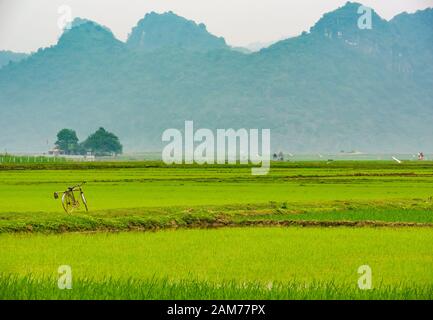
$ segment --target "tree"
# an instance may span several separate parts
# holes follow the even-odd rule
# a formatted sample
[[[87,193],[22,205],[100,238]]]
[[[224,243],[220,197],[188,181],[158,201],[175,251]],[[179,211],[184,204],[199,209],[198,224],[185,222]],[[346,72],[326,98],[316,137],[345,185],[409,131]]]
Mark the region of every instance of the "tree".
[[[66,154],[74,154],[78,152],[79,151],[78,138],[75,131],[71,129],[61,129],[57,134],[57,140],[55,144],[60,150]]]
[[[97,155],[121,154],[123,148],[120,142],[118,137],[112,133],[105,130],[104,128],[100,127],[96,132],[92,134],[83,142],[82,146],[86,151],[90,151]]]

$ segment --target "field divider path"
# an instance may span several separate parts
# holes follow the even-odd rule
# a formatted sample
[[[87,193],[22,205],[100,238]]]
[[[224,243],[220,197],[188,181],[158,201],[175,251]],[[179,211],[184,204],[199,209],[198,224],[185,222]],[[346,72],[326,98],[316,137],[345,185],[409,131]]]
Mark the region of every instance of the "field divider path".
[[[79,212],[68,215],[62,212],[49,213],[51,212],[0,213],[0,233],[45,233],[131,231],[153,231],[163,229],[192,228],[202,228],[267,226],[338,227],[433,227],[433,208],[431,202],[422,199],[414,200],[395,199],[384,201],[336,201],[305,203],[270,202],[263,204],[181,207],[141,208],[101,210],[89,213]]]

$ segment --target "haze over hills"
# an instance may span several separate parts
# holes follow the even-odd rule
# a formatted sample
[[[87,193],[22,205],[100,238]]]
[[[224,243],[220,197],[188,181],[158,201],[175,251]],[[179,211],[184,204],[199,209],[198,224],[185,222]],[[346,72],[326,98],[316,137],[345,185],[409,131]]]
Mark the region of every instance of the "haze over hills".
[[[29,54],[21,53],[17,53],[10,51],[0,51],[0,68],[10,63],[11,62],[16,62],[21,60],[27,57],[28,55]]]
[[[163,48],[168,49],[174,47],[195,51],[207,51],[221,49],[229,49],[223,37],[219,38],[209,33],[204,24],[199,24],[176,15],[172,12],[168,12],[163,14],[158,14],[153,12],[148,14],[138,22],[137,26],[133,28],[128,37],[127,46],[132,49],[139,49],[145,51],[152,51]]]
[[[161,134],[167,128],[183,128],[184,120],[194,120],[195,128],[271,128],[273,149],[294,152],[337,152],[341,150],[359,150],[367,152],[433,152],[433,65],[433,9],[398,15],[390,21],[383,20],[374,12],[372,30],[358,28],[358,3],[348,3],[342,7],[325,15],[306,33],[277,43],[256,53],[245,54],[227,46],[224,40],[209,33],[205,27],[171,13],[146,15],[132,31],[126,43],[117,40],[109,29],[87,20],[79,20],[63,34],[55,46],[39,50],[28,58],[0,69],[0,150],[19,151],[46,151],[54,141],[56,132],[64,127],[77,129],[80,139],[101,126],[118,134],[127,152],[161,149]]]

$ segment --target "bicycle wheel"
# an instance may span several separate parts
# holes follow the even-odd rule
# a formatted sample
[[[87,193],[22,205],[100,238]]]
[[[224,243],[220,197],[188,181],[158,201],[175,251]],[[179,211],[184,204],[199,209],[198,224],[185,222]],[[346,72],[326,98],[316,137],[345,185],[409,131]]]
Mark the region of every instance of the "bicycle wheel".
[[[81,197],[86,210],[86,212],[88,212],[88,208],[86,199],[83,192],[81,192]]]
[[[71,192],[64,192],[62,198],[62,205],[66,213],[70,214],[73,211],[74,207],[74,202],[75,202],[73,197],[71,194]]]

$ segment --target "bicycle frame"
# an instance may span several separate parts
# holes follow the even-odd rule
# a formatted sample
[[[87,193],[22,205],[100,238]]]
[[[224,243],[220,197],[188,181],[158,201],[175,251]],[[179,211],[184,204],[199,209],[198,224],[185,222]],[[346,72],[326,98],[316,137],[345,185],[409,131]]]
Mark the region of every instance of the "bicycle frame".
[[[64,209],[67,213],[71,213],[74,210],[79,208],[80,207],[80,203],[75,196],[74,192],[79,192],[80,194],[81,199],[85,207],[86,211],[88,211],[88,209],[87,202],[85,198],[84,193],[81,187],[85,182],[82,183],[71,187],[68,187],[66,191],[54,192],[54,198],[57,199],[59,198],[59,194],[62,194],[61,201],[62,199],[62,204]]]

